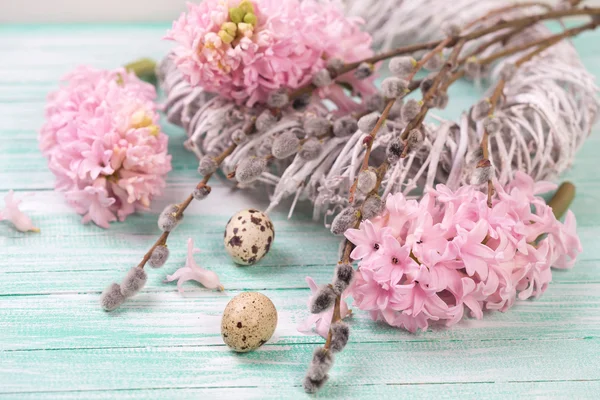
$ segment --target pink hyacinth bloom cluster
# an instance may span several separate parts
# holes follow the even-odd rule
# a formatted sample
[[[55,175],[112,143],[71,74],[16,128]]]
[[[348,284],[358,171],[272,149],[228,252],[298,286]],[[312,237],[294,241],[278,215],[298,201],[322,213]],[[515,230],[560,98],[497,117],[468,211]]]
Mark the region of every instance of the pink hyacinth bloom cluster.
[[[542,295],[552,278],[550,267],[571,268],[581,248],[573,213],[569,211],[563,224],[556,219],[551,209],[538,194],[552,189],[554,185],[543,182],[536,183],[526,174],[518,172],[514,180],[504,187],[495,182],[496,194],[491,209],[486,205],[487,195],[472,186],[464,186],[454,192],[442,184],[428,191],[420,201],[408,200],[400,193],[387,197],[386,211],[382,216],[362,222],[359,228],[347,230],[346,237],[356,246],[351,255],[353,259],[360,260],[357,275],[350,292],[357,307],[370,312],[372,318],[413,332],[426,329],[431,321],[439,321],[449,326],[461,320],[466,309],[477,319],[482,318],[484,310],[507,311],[514,303],[516,298],[525,299]]]
[[[149,207],[152,198],[161,194],[165,186],[165,178],[171,167],[171,158],[167,153],[168,137],[160,131],[154,100],[156,96],[155,88],[122,69],[107,71],[80,66],[64,78],[64,86],[49,95],[45,113],[46,120],[40,132],[40,148],[48,159],[49,167],[56,177],[55,189],[64,192],[67,200],[83,218],[83,222],[92,221],[99,226],[109,228],[109,223],[118,219],[122,221],[137,209]]]
[[[314,75],[326,67],[326,59],[338,58],[346,62],[354,62],[372,55],[370,34],[360,31],[361,20],[346,18],[336,3],[327,1],[304,0],[206,0],[198,4],[188,4],[188,11],[175,21],[166,38],[179,43],[174,50],[174,60],[179,69],[189,80],[192,86],[201,86],[206,90],[248,105],[266,102],[269,94],[280,88],[293,89],[309,83]],[[339,86],[331,85],[318,91],[321,97],[327,97],[343,108],[348,106],[348,98]],[[347,74],[339,79],[351,84],[356,92],[364,94],[373,94],[374,88],[370,79],[362,81],[355,79],[352,74]],[[239,22],[238,9],[246,10],[251,9],[252,18]],[[254,24],[243,22],[255,20]]]

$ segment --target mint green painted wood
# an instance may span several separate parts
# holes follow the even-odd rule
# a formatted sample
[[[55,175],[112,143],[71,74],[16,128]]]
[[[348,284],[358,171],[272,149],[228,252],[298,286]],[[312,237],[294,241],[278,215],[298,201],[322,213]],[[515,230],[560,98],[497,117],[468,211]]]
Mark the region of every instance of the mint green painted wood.
[[[315,344],[322,341],[319,337],[302,335],[295,326],[307,316],[306,301],[309,293],[304,278],[307,274],[322,282],[330,278],[339,242],[318,223],[311,221],[309,208],[302,205],[288,221],[285,203],[272,215],[278,236],[272,251],[259,265],[247,268],[234,267],[222,249],[221,235],[228,218],[242,207],[265,207],[267,200],[262,193],[235,192],[218,182],[208,200],[191,206],[184,222],[171,237],[172,260],[160,271],[151,271],[147,288],[118,311],[108,315],[98,308],[99,291],[134,265],[156,237],[155,215],[165,204],[182,199],[197,179],[195,158],[182,149],[183,131],[165,124],[174,160],[166,195],[155,202],[152,213],[130,217],[125,224],[113,224],[110,230],[79,224],[79,218],[52,189],[54,180],[37,148],[37,130],[42,123],[45,94],[56,87],[59,77],[80,62],[108,69],[140,56],[161,57],[170,46],[159,40],[169,26],[160,24],[136,25],[0,26],[0,199],[9,189],[36,193],[22,204],[41,228],[42,234],[21,234],[0,223],[0,398],[89,398],[302,398],[301,379]],[[483,321],[467,320],[450,329],[435,329],[415,335],[374,323],[361,311],[352,316],[352,338],[347,351],[341,354],[322,398],[514,398],[518,397],[597,398],[600,386],[600,251],[597,242],[600,232],[600,185],[597,174],[597,154],[600,147],[600,130],[596,130],[565,177],[575,182],[579,193],[572,207],[577,216],[584,252],[573,271],[556,271],[548,291],[536,301],[519,302],[509,313],[489,313]],[[220,339],[219,317],[228,300],[243,290],[258,290],[271,297],[279,312],[279,324],[273,339],[257,352],[241,355],[229,352]],[[184,296],[161,280],[184,262],[186,238],[192,236],[203,252],[197,256],[201,265],[218,271],[227,292],[212,292],[188,282]],[[590,33],[574,40],[588,68],[600,75],[600,54],[596,51],[600,33]],[[456,115],[476,98],[478,92],[466,83],[452,88],[453,105],[440,114],[446,117]]]

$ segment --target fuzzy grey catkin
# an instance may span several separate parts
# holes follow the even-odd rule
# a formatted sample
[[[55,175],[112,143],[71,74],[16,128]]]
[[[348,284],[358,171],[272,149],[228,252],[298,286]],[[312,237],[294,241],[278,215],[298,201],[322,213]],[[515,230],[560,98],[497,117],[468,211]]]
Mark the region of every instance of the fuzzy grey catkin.
[[[491,109],[491,104],[489,99],[487,98],[486,98],[481,100],[472,107],[472,111],[471,114],[472,118],[476,121],[480,120],[488,116]]]
[[[389,142],[386,150],[386,154],[387,160],[390,165],[395,165],[400,159],[404,149],[404,145],[403,141],[399,138],[394,138]]]
[[[327,118],[316,116],[309,116],[304,120],[303,125],[304,130],[308,136],[317,136],[315,137],[323,136],[327,134],[331,131],[332,124]]]
[[[150,258],[148,261],[149,265],[153,268],[159,268],[163,266],[169,258],[170,252],[167,246],[163,245],[158,245],[152,252]]]
[[[275,125],[277,121],[277,117],[273,115],[270,110],[263,110],[257,118],[255,122],[255,127],[258,132],[265,132],[271,128]]]
[[[333,365],[334,361],[334,357],[333,352],[328,350],[320,346],[315,349],[311,363],[307,372],[307,376],[311,379],[317,381],[324,379],[329,371]]]
[[[375,187],[377,182],[377,175],[374,169],[372,167],[368,169],[360,171],[358,175],[357,188],[361,193],[366,194],[370,193]]]
[[[359,214],[355,208],[351,207],[348,207],[343,210],[336,216],[332,222],[331,227],[331,232],[335,235],[342,235],[347,229],[351,228],[355,225],[359,218]]]
[[[236,172],[235,176],[237,181],[240,183],[249,183],[257,179],[262,173],[266,171],[267,165],[267,160],[262,157],[248,157],[240,162],[236,168]]]
[[[358,130],[358,125],[356,119],[350,116],[344,116],[337,119],[334,123],[333,128],[333,132],[336,137],[344,137],[352,135]]]
[[[441,52],[437,52],[428,60],[425,63],[423,67],[428,70],[431,71],[436,71],[442,68],[444,61],[444,60],[443,56]]]
[[[365,79],[372,75],[374,70],[374,65],[369,63],[363,62],[356,69],[354,73],[355,77],[360,80]]]
[[[377,112],[372,112],[372,113],[365,115],[359,119],[357,123],[358,127],[362,132],[366,133],[370,133],[375,127],[381,116],[381,114]]]
[[[331,325],[332,338],[330,345],[330,350],[335,353],[342,351],[345,347],[348,342],[349,338],[350,330],[348,324],[342,321],[337,321]]]
[[[411,150],[415,150],[417,149],[423,144],[424,140],[424,136],[421,130],[419,129],[414,129],[409,132],[409,133],[407,137],[407,144]]]
[[[304,111],[310,104],[312,98],[312,94],[310,93],[305,93],[295,98],[292,102],[292,108],[297,111]]]
[[[471,178],[471,185],[480,185],[489,181],[493,179],[494,175],[494,168],[488,160],[481,160],[475,169]]]
[[[343,60],[339,58],[335,57],[331,58],[329,58],[326,63],[326,67],[331,70],[337,72],[341,70],[344,66],[345,64]]]
[[[327,69],[321,69],[314,76],[313,75],[312,82],[316,87],[320,88],[328,86],[332,84],[333,80],[330,73]]]
[[[365,102],[365,106],[368,111],[373,112],[383,112],[384,108],[385,108],[386,104],[385,98],[379,93],[375,93],[367,98]]]
[[[420,84],[419,87],[423,95],[424,95],[430,90],[433,85],[434,79],[436,75],[437,74],[433,73],[431,74],[430,74],[426,77],[422,79]]]
[[[455,37],[459,36],[461,32],[461,28],[460,25],[454,22],[449,21],[445,21],[441,26],[441,29],[444,34],[449,37]]]
[[[400,57],[395,57],[390,60],[389,65],[389,69],[391,73],[397,77],[402,78],[407,76],[412,73],[417,63],[413,57],[409,56],[398,56]]]
[[[404,96],[408,91],[409,82],[407,80],[395,77],[389,77],[384,79],[381,85],[381,89],[383,94],[386,98],[391,99],[400,98]]]
[[[178,219],[175,216],[179,209],[179,206],[175,204],[171,204],[166,207],[161,213],[158,218],[158,227],[164,232],[169,232],[173,230],[177,225],[182,216],[181,214]]]
[[[408,99],[404,104],[402,111],[402,120],[407,123],[413,120],[420,112],[422,107],[420,102],[414,99]]]
[[[297,153],[299,146],[300,141],[296,135],[293,131],[288,131],[281,134],[273,143],[272,148],[272,152],[273,156],[277,159],[285,159]]]
[[[261,141],[256,151],[256,155],[260,157],[264,157],[271,156],[272,152],[273,138],[271,135],[265,135],[261,140]]]
[[[201,175],[206,176],[210,174],[212,174],[217,171],[218,165],[218,164],[214,157],[210,155],[205,155],[200,159],[199,164],[198,171]]]
[[[129,271],[124,278],[121,284],[121,293],[126,297],[131,297],[141,290],[144,286],[147,280],[147,274],[143,268],[133,267]]]
[[[195,200],[200,200],[198,201],[205,199],[211,192],[211,187],[207,185],[203,185],[205,186],[197,187],[195,188],[192,194]]]
[[[475,164],[482,160],[483,158],[483,151],[480,146],[477,149],[471,152],[467,155],[466,160],[468,164]]]
[[[319,380],[313,380],[306,376],[303,383],[303,387],[306,393],[309,394],[314,394],[318,392],[324,385],[327,381],[329,377],[327,374],[323,379]]]
[[[244,130],[240,129],[236,129],[232,134],[231,137],[232,141],[237,145],[239,145],[247,141],[248,138]]]
[[[303,160],[310,161],[316,159],[320,155],[323,146],[319,140],[315,138],[309,138],[302,146],[298,154]]]
[[[496,117],[490,116],[483,118],[483,127],[487,133],[491,135],[497,133],[501,130],[502,126],[500,119]]]
[[[434,97],[433,102],[433,107],[439,109],[444,110],[447,106],[449,101],[449,97],[447,93],[439,93]]]
[[[350,263],[343,263],[337,265],[335,269],[333,281],[332,285],[335,293],[340,296],[349,286],[354,276],[354,269]]]
[[[362,219],[370,219],[382,214],[385,206],[384,202],[381,199],[378,195],[374,194],[369,196],[364,202],[362,206]]]
[[[121,288],[119,284],[113,283],[105,289],[100,297],[100,303],[102,308],[106,311],[112,311],[119,307],[125,300],[125,298],[121,292]]]
[[[475,57],[472,57],[466,60],[464,67],[465,75],[470,78],[472,79],[482,74],[482,67],[481,65]]]
[[[269,94],[267,101],[267,105],[272,108],[282,108],[286,106],[289,102],[289,97],[286,89],[283,88]]]
[[[336,294],[332,286],[328,285],[322,285],[318,290],[316,294],[312,297],[310,310],[312,314],[317,314],[327,310],[334,304],[336,298]]]

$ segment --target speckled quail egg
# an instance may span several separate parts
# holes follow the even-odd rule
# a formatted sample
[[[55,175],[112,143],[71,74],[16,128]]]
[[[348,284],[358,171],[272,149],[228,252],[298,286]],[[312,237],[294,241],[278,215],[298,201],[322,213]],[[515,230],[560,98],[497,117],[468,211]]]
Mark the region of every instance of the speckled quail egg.
[[[264,257],[269,251],[275,237],[274,227],[269,217],[265,214],[255,209],[248,209],[239,212],[232,217],[227,224],[224,234],[224,244],[226,250],[236,264],[247,265],[253,265]]]
[[[270,299],[261,293],[253,292],[243,292],[231,299],[224,311],[221,324],[221,333],[224,343],[236,352],[246,352],[251,351],[261,346],[269,340],[275,331],[277,324],[277,311]]]

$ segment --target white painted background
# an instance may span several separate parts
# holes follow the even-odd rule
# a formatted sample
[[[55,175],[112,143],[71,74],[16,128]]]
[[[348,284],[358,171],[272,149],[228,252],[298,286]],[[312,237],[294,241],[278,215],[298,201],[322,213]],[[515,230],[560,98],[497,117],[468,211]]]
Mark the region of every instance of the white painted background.
[[[103,22],[132,21],[170,21],[177,17],[185,8],[186,0],[0,0],[0,22],[47,22],[51,23],[62,22]],[[600,5],[600,0],[587,0],[585,4]],[[545,0],[551,2],[557,0]]]

